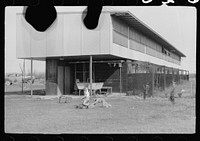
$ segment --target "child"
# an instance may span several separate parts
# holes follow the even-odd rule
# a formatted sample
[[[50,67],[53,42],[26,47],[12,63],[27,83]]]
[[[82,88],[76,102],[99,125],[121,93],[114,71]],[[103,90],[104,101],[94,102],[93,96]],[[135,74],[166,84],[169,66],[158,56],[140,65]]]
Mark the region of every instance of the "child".
[[[143,84],[144,92],[144,94],[143,97],[145,101],[147,95],[148,95],[149,88],[150,88],[148,83],[144,86]]]
[[[169,100],[173,103],[171,104],[175,104],[175,95],[174,97],[175,93],[175,83],[176,82],[172,81],[172,91],[171,89]]]
[[[83,105],[85,106],[89,106],[90,102],[89,104],[90,96],[87,86],[86,88],[85,86],[84,91],[84,97],[82,98],[83,100]]]

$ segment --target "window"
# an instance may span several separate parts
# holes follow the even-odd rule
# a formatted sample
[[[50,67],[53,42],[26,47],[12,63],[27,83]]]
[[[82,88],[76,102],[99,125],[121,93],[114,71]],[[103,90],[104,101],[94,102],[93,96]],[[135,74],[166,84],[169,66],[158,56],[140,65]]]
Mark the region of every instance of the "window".
[[[78,63],[80,64],[75,64],[76,66],[75,72],[76,74],[76,79],[77,79],[81,82],[88,82],[89,80],[89,63]],[[95,68],[93,63],[93,80],[95,80],[94,72],[94,68]]]
[[[128,47],[128,25],[127,25],[119,19],[115,18],[117,17],[112,17],[113,31],[113,43],[115,43],[125,47]]]
[[[128,38],[122,34],[118,32],[113,30],[113,43],[115,43],[125,47],[128,47]]]
[[[136,73],[136,66],[134,64],[130,63],[128,63],[128,68],[126,69],[128,69],[127,73],[129,74],[133,74]]]
[[[142,64],[132,63],[128,63],[128,67],[127,70],[128,68],[127,72],[128,74],[141,73],[149,73],[150,71],[146,65],[147,64]]]
[[[125,36],[126,37],[128,37],[128,25],[123,22],[120,20],[116,18],[112,17],[113,29],[115,31],[116,31],[121,34]]]

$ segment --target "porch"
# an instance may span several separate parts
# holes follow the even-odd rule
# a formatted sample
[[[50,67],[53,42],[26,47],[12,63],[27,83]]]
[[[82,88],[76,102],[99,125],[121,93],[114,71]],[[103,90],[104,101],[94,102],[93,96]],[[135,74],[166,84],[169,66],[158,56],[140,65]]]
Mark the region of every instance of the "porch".
[[[122,73],[121,69],[122,67],[122,63],[126,61],[121,58],[112,57],[105,57],[103,58],[99,56],[93,56],[92,61],[91,63],[90,58],[90,56],[78,56],[80,57],[75,57],[71,58],[67,57],[47,58],[46,61],[46,95],[68,95],[70,94],[81,95],[83,94],[81,90],[87,85],[90,90],[91,83],[92,85],[92,90],[98,93],[101,93],[101,89],[105,94],[106,91],[110,93],[115,92],[122,92]],[[90,82],[90,70],[92,79]],[[90,64],[92,67],[91,71],[90,69]]]

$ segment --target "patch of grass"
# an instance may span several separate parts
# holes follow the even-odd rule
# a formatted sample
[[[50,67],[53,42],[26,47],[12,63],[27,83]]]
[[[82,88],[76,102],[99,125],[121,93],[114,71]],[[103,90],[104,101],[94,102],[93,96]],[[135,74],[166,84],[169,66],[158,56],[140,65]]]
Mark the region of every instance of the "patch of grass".
[[[17,95],[13,96],[5,96],[5,131],[11,133],[17,133],[21,132],[26,133],[139,133],[155,133],[170,132],[177,133],[195,133],[195,99],[182,98],[176,100],[176,104],[172,106],[171,102],[164,98],[147,98],[146,100],[140,99],[135,99],[130,96],[121,96],[105,97],[105,100],[113,106],[110,108],[102,108],[100,104],[93,109],[76,109],[74,106],[82,102],[80,98],[74,98],[71,103],[58,103],[58,99],[48,100],[44,100],[31,98],[24,95]]]

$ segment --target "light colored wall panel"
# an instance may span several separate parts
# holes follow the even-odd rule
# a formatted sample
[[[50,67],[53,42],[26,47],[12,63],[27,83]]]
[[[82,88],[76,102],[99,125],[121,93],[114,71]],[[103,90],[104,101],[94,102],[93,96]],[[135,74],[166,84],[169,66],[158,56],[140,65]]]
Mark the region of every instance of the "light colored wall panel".
[[[30,56],[30,30],[31,26],[26,22],[24,16],[21,14],[17,14],[16,19],[16,54],[17,58],[25,58]]]
[[[121,56],[127,56],[129,50],[123,47],[119,47],[119,52]]]
[[[63,18],[63,14],[57,14],[57,18],[56,19],[49,29],[46,32],[46,56],[57,56],[59,53],[59,55],[63,55],[64,54],[63,41],[63,33],[64,27]]]
[[[64,55],[67,56],[77,55],[81,55],[81,37],[81,32],[82,18],[82,14],[80,13],[71,13],[69,14],[65,13],[63,14],[64,18]]]
[[[80,24],[82,25],[82,55],[99,54],[100,52],[100,29],[99,24],[95,29],[91,30],[87,29],[84,24]]]
[[[118,56],[120,56],[119,48],[121,48],[121,46],[117,44],[113,43],[112,42],[111,50],[111,54]]]
[[[110,31],[111,25],[110,27],[111,22],[110,15],[109,13],[101,13],[99,20],[100,32],[100,53],[102,54],[106,54],[110,53],[110,41],[111,43]]]
[[[31,57],[45,57],[46,55],[46,32],[39,32],[32,27],[31,27],[30,31],[31,35],[30,33],[31,37],[30,35],[31,41]]]

